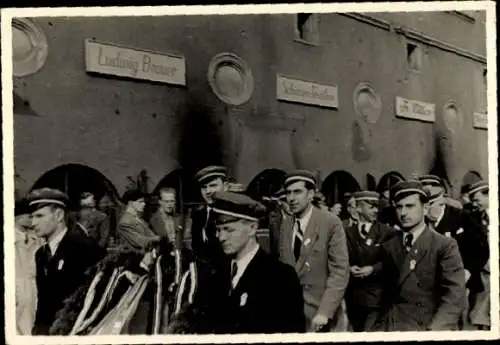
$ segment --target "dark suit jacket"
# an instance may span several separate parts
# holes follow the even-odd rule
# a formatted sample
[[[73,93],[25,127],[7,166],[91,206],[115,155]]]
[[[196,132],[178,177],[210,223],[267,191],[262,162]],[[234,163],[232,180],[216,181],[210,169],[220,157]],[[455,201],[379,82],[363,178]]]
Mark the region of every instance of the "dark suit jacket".
[[[215,218],[211,211],[207,222],[207,207],[204,206],[193,210],[192,215],[191,235],[192,237],[192,249],[196,256],[205,259],[226,262],[226,257],[222,249],[220,242],[216,236]],[[202,232],[204,228],[208,240],[204,242]]]
[[[55,319],[56,312],[64,307],[63,301],[71,295],[85,280],[85,271],[90,267],[94,265],[104,257],[105,251],[80,231],[68,230],[59,245],[55,253],[48,262],[44,252],[45,247],[41,247],[36,253],[35,257],[36,265],[36,278],[38,297],[36,316],[33,334],[37,335],[45,335],[49,334],[49,329]]]
[[[117,236],[121,244],[128,247],[141,251],[145,250],[151,243],[156,241],[157,237],[155,233],[150,229],[147,223],[143,220],[136,217],[128,212],[124,212],[118,224],[117,229]]]
[[[313,207],[311,218],[305,231],[300,255],[297,262],[294,257],[292,244],[293,232],[293,217],[288,217],[283,221],[280,239],[280,260],[294,267],[299,277],[303,290],[305,306],[306,321],[308,328],[312,318],[317,314],[321,314],[333,320],[343,299],[349,276],[349,266],[348,253],[345,234],[341,221],[337,216]]]
[[[480,273],[489,258],[489,252],[488,237],[482,226],[476,222],[469,212],[456,208],[452,206],[446,205],[443,217],[440,221],[435,229],[439,233],[453,238],[457,241],[462,258],[464,263],[464,267],[472,274],[467,284],[470,289],[476,291],[481,291],[483,288],[480,277]]]
[[[383,245],[383,277],[384,287],[383,306],[378,312],[377,317],[370,317],[368,323],[373,324],[372,331],[395,331],[456,330],[460,316],[465,306],[465,275],[462,260],[455,240],[444,236],[427,227],[414,244],[410,252],[406,253],[403,244],[403,232],[399,233]]]
[[[226,305],[227,310],[225,323],[227,328],[223,331],[229,333],[292,333],[305,331],[305,321],[302,292],[299,280],[293,268],[274,259],[260,248],[254,258],[252,259],[229,297],[229,301]]]
[[[381,277],[382,265],[381,246],[396,233],[396,232],[386,225],[376,221],[371,227],[366,239],[362,238],[357,226],[353,226],[346,229],[346,235],[349,254],[349,262],[350,266],[373,266],[374,270],[372,274],[365,278],[356,278],[351,275],[346,293],[346,299],[347,307],[358,306],[374,308],[379,306],[382,290]]]
[[[154,213],[150,220],[151,228],[155,234],[161,237],[166,237],[171,240],[167,235],[166,229],[166,225],[160,213],[161,211],[159,208],[158,211]],[[179,215],[172,215],[173,220],[175,229],[175,235],[174,244],[175,248],[181,248],[183,243],[183,232],[181,218]]]
[[[75,221],[82,225],[86,229],[88,236],[92,238],[103,248],[107,247],[110,235],[109,222],[108,216],[104,213],[96,209],[81,209],[76,215]]]

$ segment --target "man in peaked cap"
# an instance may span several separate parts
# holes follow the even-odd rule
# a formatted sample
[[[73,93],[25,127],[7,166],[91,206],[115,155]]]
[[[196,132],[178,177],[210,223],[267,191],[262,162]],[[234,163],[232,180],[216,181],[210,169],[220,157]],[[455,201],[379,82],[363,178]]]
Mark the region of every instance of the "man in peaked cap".
[[[203,168],[194,176],[199,186],[205,204],[192,212],[192,223],[191,228],[192,248],[196,255],[204,258],[208,260],[215,260],[215,262],[224,261],[224,256],[219,243],[216,237],[214,220],[211,214],[211,205],[213,202],[212,197],[215,192],[228,191],[227,169],[222,166],[214,166],[216,165]]]
[[[256,236],[259,221],[265,214],[265,206],[245,195],[229,192],[217,192],[213,196],[212,210],[216,217],[217,236],[221,243],[224,252],[231,260],[231,283],[229,289],[228,303],[223,306],[225,316],[223,324],[227,327],[223,330],[228,333],[292,333],[305,331],[305,322],[302,292],[299,280],[293,268],[270,256],[259,246]]]
[[[421,182],[414,180],[398,182],[391,190],[391,196],[395,204],[397,216],[402,230],[382,245],[382,279],[383,285],[382,308],[369,317],[373,331],[422,331],[457,330],[460,317],[465,305],[465,273],[461,257],[455,240],[440,234],[425,224],[425,217],[428,207],[428,195]]]
[[[471,324],[477,329],[482,330],[490,329],[490,272],[489,247],[486,246],[481,252],[475,254],[483,256],[487,253],[488,254],[486,263],[478,270],[477,289],[470,288],[470,312],[469,316]],[[474,208],[478,210],[478,214],[477,218],[481,225],[482,233],[486,239],[486,245],[489,231],[489,187],[487,182],[481,180],[470,185],[467,190],[470,199],[473,204]]]
[[[356,204],[359,223],[345,229],[349,254],[349,262],[351,275],[345,297],[348,315],[351,326],[355,332],[365,331],[367,318],[370,313],[379,308],[380,298],[382,291],[382,283],[380,279],[380,274],[382,270],[381,255],[380,246],[388,240],[395,232],[388,226],[379,222],[377,218],[379,207],[379,193],[372,191],[360,191],[353,194]]]
[[[285,180],[285,186],[289,208],[293,216],[285,219],[281,225],[280,248],[280,260],[294,267],[299,277],[303,290],[307,330],[311,332],[340,330],[343,316],[341,305],[349,277],[349,270],[348,253],[344,229],[339,218],[331,213],[316,208],[312,204],[316,189],[316,180],[314,175],[307,171],[299,170],[288,174]]]
[[[73,293],[84,281],[84,274],[87,268],[97,263],[105,254],[103,250],[81,231],[69,230],[66,223],[66,209],[68,198],[64,193],[55,189],[43,188],[32,191],[28,196],[28,200],[32,218],[32,226],[35,234],[45,240],[46,244],[37,250],[35,257],[36,267],[36,279],[38,295],[37,307],[33,335],[48,335],[57,311],[64,306],[63,301]]]

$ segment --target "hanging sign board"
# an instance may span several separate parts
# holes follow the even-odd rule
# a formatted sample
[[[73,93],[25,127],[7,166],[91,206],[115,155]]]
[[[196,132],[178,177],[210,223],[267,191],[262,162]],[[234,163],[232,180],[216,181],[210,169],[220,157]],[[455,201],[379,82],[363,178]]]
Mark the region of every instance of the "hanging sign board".
[[[419,101],[411,100],[400,97],[396,97],[396,116],[404,118],[423,121],[428,122],[435,122],[435,106],[436,105]]]
[[[474,112],[473,115],[473,124],[474,128],[481,129],[488,129],[488,121],[487,114],[483,113]]]
[[[325,85],[289,78],[278,74],[277,79],[277,99],[280,100],[306,104],[316,105],[325,107],[338,108],[338,90],[337,86],[329,85]]]
[[[165,53],[160,53],[139,49],[125,47],[110,43],[104,43],[88,39],[85,40],[86,64],[86,71],[131,78],[180,85],[186,85],[186,70],[184,57]]]

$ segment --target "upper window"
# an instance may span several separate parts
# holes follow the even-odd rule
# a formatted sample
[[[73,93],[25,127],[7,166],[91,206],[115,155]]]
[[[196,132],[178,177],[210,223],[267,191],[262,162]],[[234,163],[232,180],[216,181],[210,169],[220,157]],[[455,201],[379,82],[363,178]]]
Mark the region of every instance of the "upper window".
[[[304,43],[314,45],[319,45],[319,18],[318,14],[304,13],[297,13],[295,20],[295,40]]]
[[[421,46],[415,43],[410,42],[406,42],[406,50],[407,68],[410,70],[420,72],[422,71],[423,59],[423,54]]]

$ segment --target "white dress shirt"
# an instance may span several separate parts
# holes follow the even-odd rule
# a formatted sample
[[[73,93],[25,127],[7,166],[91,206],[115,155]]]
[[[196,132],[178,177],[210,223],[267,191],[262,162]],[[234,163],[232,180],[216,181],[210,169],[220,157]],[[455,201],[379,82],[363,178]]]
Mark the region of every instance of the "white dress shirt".
[[[414,245],[419,236],[422,234],[426,227],[424,223],[422,226],[416,229],[411,230],[410,233],[414,235],[413,236],[412,245]],[[403,244],[405,244],[406,237],[408,236],[408,232],[404,232],[403,240]]]
[[[259,249],[259,245],[257,244],[253,249],[244,256],[231,262],[231,266],[232,268],[234,262],[236,262],[237,268],[236,274],[233,278],[232,280],[232,284],[233,288],[237,285],[240,279],[244,273],[247,267],[253,258],[254,258],[257,253]]]
[[[304,214],[301,218],[296,218],[294,224],[293,228],[292,245],[292,249],[294,244],[294,242],[298,231],[297,224],[297,220],[300,224],[300,226],[302,233],[302,235],[305,235],[306,229],[308,225],[311,218],[313,207],[311,204]]]
[[[372,226],[372,223],[368,222],[360,222],[358,226],[358,230],[361,236],[361,237],[365,237],[362,233],[362,228],[364,225],[367,235],[370,231]]]
[[[56,255],[55,254],[60,243],[66,234],[68,230],[66,227],[63,231],[48,240],[48,244],[52,255]]]
[[[437,219],[434,223],[434,227],[437,228],[438,225],[443,218],[444,216],[446,205],[442,205],[440,214]]]

